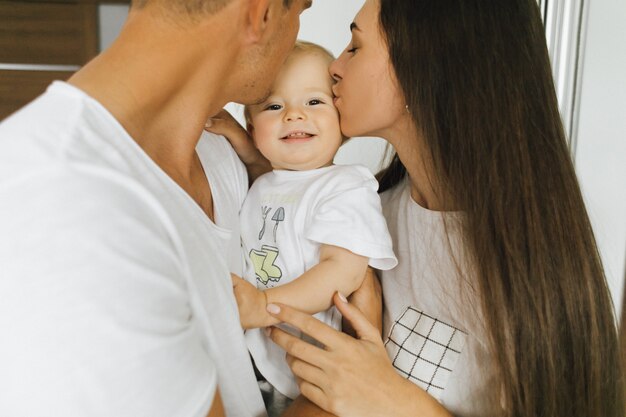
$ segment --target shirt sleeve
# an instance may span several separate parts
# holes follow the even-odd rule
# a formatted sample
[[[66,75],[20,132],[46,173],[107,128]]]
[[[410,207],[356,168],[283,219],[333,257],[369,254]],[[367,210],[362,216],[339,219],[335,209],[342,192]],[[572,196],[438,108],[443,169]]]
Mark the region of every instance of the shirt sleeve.
[[[378,185],[374,177],[363,167],[343,167],[332,176],[326,185],[322,196],[315,204],[308,217],[304,234],[306,238],[319,243],[337,246],[347,249],[356,254],[369,258],[369,265],[375,268],[383,270],[391,269],[397,265],[397,260],[393,251],[391,238],[382,211],[380,199],[377,193]]]
[[[0,345],[0,415],[24,416],[45,415],[82,416],[160,416],[205,417],[216,391],[217,377],[215,367],[204,348],[195,320],[185,282],[185,265],[163,215],[143,196],[141,187],[133,188],[97,175],[81,172],[48,172],[0,193],[0,233],[3,237],[0,243],[0,325],[3,335]]]

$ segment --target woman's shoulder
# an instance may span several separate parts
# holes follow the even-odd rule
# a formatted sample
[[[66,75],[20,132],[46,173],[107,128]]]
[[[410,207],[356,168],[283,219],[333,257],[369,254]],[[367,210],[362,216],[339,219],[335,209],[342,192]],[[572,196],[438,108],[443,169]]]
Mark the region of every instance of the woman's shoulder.
[[[382,203],[384,207],[393,205],[397,206],[400,202],[407,187],[407,179],[401,181],[397,184],[381,193],[380,195]]]

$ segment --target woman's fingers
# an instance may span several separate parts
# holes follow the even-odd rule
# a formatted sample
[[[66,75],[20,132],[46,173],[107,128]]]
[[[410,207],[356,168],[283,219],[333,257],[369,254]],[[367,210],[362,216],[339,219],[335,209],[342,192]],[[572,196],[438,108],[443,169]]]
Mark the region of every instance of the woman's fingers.
[[[319,387],[324,387],[327,378],[323,370],[313,365],[288,354],[287,357],[287,362],[291,370],[298,380],[304,380]]]
[[[381,338],[379,331],[375,326],[371,324],[367,317],[357,308],[349,303],[337,292],[334,296],[333,300],[337,308],[343,316],[343,319],[349,323],[356,333],[356,338],[369,341],[379,341]]]
[[[322,368],[328,364],[327,353],[322,348],[308,343],[302,340],[298,337],[294,336],[279,328],[270,328],[270,337],[274,342],[285,350],[287,354],[317,367]]]
[[[300,391],[302,395],[310,401],[318,406],[324,410],[330,412],[329,407],[329,401],[323,390],[317,386],[306,381],[300,381],[299,384]]]
[[[281,304],[269,304],[267,310],[269,313],[280,321],[292,325],[324,345],[328,348],[332,348],[335,342],[344,340],[341,338],[349,338],[349,337],[320,321],[312,316],[285,305]],[[277,342],[281,346],[284,348],[286,347]]]

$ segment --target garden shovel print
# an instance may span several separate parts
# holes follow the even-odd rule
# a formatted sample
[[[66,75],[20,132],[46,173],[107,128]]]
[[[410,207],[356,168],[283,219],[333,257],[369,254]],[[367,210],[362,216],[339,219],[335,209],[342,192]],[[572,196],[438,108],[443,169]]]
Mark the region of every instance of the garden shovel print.
[[[279,207],[275,212],[271,220],[275,221],[276,223],[273,230],[273,235],[274,241],[276,244],[276,235],[278,226],[281,221],[284,221],[285,217],[285,212],[283,207]]]

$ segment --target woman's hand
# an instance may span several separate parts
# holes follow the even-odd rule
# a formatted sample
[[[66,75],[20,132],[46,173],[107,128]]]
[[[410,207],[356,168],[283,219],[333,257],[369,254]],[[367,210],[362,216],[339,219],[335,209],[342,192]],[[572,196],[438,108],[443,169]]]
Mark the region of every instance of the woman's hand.
[[[301,330],[324,345],[324,349],[312,345],[277,328],[272,328],[270,335],[273,341],[286,350],[288,362],[297,379],[302,395],[326,411],[342,417],[393,416],[451,416],[448,412],[432,397],[415,385],[397,374],[388,357],[378,329],[370,323],[358,309],[348,303],[339,294],[335,294],[334,301],[338,309],[352,325],[356,332],[357,339],[339,332],[310,316],[284,305],[269,305],[268,310],[274,317]]]
[[[250,185],[259,176],[267,172],[271,171],[272,167],[268,160],[262,155],[256,147],[250,135],[229,112],[223,109],[216,115],[208,119],[205,125],[205,130],[209,132],[224,136],[228,139],[240,159],[246,167],[249,175]]]
[[[355,306],[367,319],[371,323],[377,328],[380,334],[382,334],[382,291],[380,282],[373,268],[368,267],[361,286],[348,297],[351,306]],[[356,332],[353,328],[351,323],[344,317],[342,320],[342,331],[347,334],[357,338]]]
[[[267,313],[266,307],[267,303],[265,294],[250,283],[234,274],[231,274],[233,284],[233,288],[239,311],[241,325],[243,329],[249,329],[270,326],[279,322]]]

